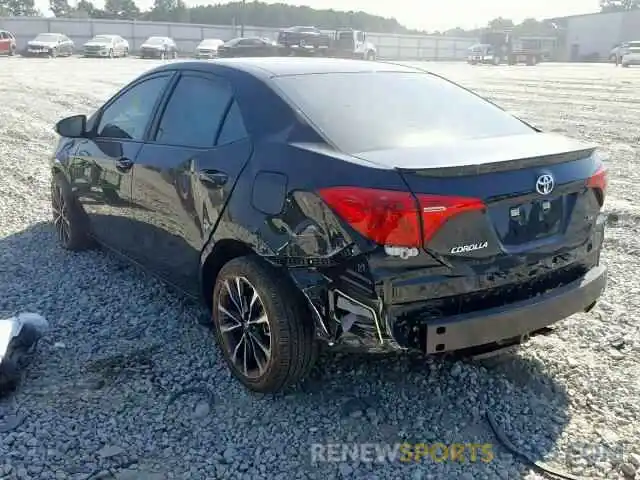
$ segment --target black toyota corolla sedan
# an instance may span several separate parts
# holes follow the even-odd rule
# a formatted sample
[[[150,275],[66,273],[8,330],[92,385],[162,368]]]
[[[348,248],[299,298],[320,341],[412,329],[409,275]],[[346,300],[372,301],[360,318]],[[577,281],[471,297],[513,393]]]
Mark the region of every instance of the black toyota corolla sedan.
[[[209,308],[216,340],[233,374],[250,390],[274,393],[301,379],[313,364],[320,344],[372,352],[411,351],[433,354],[447,352],[475,356],[519,343],[569,315],[591,309],[606,286],[606,268],[600,261],[604,227],[603,205],[607,183],[606,168],[594,146],[537,130],[479,96],[439,76],[408,66],[352,60],[275,57],[172,63],[150,70],[123,88],[91,116],[78,115],[61,120],[55,127],[61,138],[52,160],[52,203],[55,228],[62,246],[73,251],[100,244],[121,254],[186,293],[203,298]]]

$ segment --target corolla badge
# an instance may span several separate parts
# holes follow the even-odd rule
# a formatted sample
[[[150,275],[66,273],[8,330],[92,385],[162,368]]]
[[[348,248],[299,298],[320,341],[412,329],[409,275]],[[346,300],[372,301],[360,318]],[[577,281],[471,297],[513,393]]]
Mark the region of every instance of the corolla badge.
[[[555,182],[553,176],[549,174],[544,174],[539,176],[536,182],[536,190],[539,194],[543,195],[547,195],[551,193],[554,188]]]
[[[471,252],[477,250],[484,249],[488,247],[488,241],[483,241],[477,243],[465,245],[457,246],[451,249],[450,254],[466,253]]]

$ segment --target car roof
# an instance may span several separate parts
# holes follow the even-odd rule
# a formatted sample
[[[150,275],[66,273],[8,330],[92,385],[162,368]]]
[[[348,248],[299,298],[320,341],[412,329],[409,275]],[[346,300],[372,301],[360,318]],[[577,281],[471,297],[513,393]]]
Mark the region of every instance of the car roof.
[[[225,58],[206,61],[191,61],[177,62],[158,67],[154,71],[187,69],[214,72],[227,71],[241,71],[262,79],[282,76],[329,73],[391,72],[425,73],[424,70],[404,65],[384,62],[374,62],[363,60],[328,58],[283,57],[246,57],[244,58]]]

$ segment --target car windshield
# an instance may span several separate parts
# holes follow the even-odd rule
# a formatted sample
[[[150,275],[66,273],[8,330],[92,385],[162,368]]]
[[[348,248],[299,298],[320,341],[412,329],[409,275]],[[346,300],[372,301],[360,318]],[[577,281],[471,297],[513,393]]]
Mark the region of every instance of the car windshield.
[[[34,41],[47,42],[51,42],[58,41],[59,37],[58,35],[45,33],[46,34],[40,34],[35,37]]]
[[[304,113],[321,133],[340,150],[347,153],[354,153],[395,148],[427,146],[431,144],[477,138],[531,133],[533,129],[521,121],[476,95],[444,79],[427,73],[399,72],[359,72],[355,73],[335,73],[281,76],[273,79],[284,95]]]
[[[98,35],[94,37],[93,37],[91,41],[94,42],[109,43],[111,42],[113,37],[108,36],[104,35]]]
[[[165,38],[161,37],[151,37],[144,43],[151,45],[159,45],[163,44],[166,40]]]
[[[200,46],[213,47],[218,45],[222,42],[220,40],[214,39],[204,39],[200,44]]]

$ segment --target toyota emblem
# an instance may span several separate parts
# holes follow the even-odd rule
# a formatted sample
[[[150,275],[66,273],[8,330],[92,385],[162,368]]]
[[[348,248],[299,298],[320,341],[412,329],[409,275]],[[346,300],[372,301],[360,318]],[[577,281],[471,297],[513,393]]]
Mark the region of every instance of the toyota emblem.
[[[555,183],[553,177],[549,174],[544,174],[539,176],[536,182],[536,190],[539,194],[543,195],[547,195],[552,192]]]

